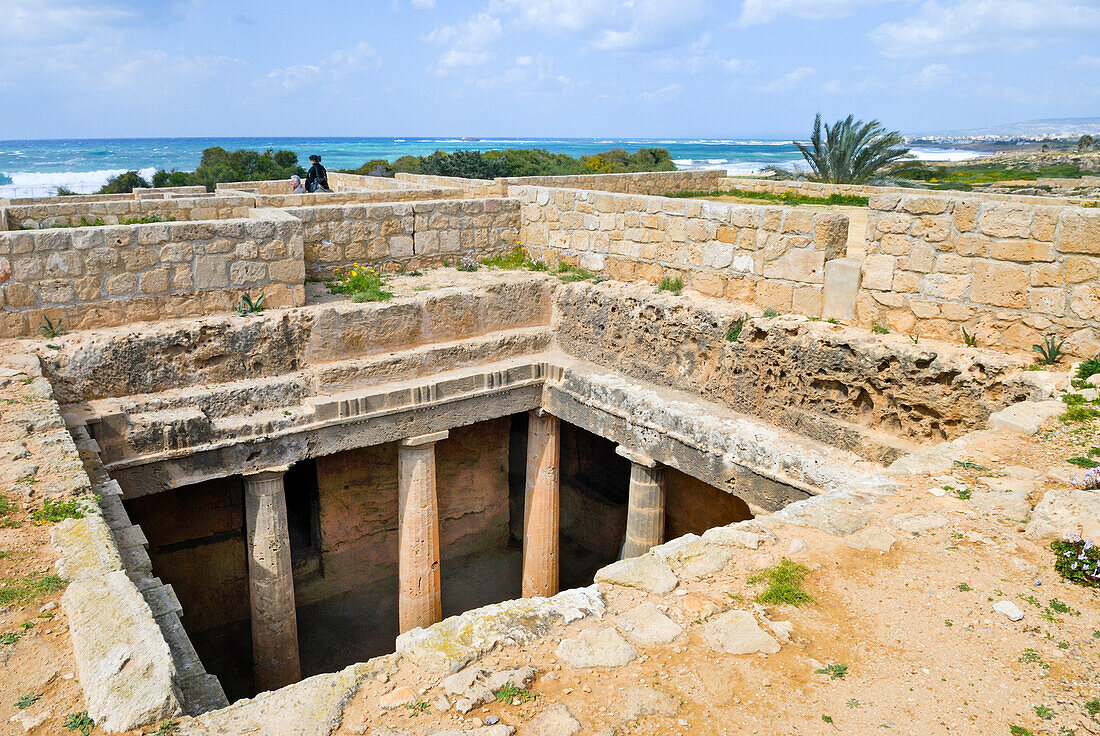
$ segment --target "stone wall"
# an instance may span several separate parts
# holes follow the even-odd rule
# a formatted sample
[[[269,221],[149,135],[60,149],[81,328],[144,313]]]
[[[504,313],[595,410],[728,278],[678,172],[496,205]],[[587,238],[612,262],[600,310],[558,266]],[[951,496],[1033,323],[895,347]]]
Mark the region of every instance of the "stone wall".
[[[128,193],[72,195],[40,197],[23,197],[0,200],[0,205],[20,205],[50,203],[55,203],[59,201],[74,202],[115,201],[137,199],[153,199],[179,197],[195,197],[207,194],[206,187],[201,186],[193,186],[146,188],[136,189]]]
[[[424,187],[436,187],[459,188],[469,197],[505,196],[507,187],[500,184],[500,180],[470,179],[459,177],[440,176],[399,172],[394,177],[397,181]]]
[[[718,184],[726,175],[725,170],[691,170],[685,171],[551,176],[541,176],[500,178],[495,181],[506,187],[515,186],[534,186],[589,190],[641,195],[662,195],[674,192],[695,191],[709,191],[718,188]]]
[[[905,336],[884,337],[826,322],[810,322],[802,317],[755,318],[744,308],[653,293],[652,287],[573,284],[561,288],[556,299],[558,341],[565,352],[641,380],[681,390],[875,460],[891,461],[911,446],[909,442],[939,441],[984,427],[990,412],[1039,394],[1043,374],[1024,370],[1029,360],[944,345],[915,345]]]
[[[304,303],[303,233],[301,223],[275,210],[255,210],[256,218],[200,222],[172,222],[142,225],[55,229],[0,233],[0,271],[10,269],[10,278],[0,285],[0,338],[36,334],[45,314],[72,330],[234,310],[241,292],[264,293],[267,306],[288,306]]]
[[[846,246],[848,219],[844,215],[771,206],[734,204],[542,187],[509,187],[509,195],[524,202],[520,240],[532,255],[554,263],[563,261],[625,281],[643,280],[655,283],[666,277],[682,277],[685,286],[706,294],[762,303],[766,306],[820,315],[826,261],[842,255]]]
[[[67,197],[40,204],[14,205],[7,207],[8,229],[14,230],[88,226],[100,221],[105,225],[116,225],[137,219],[156,217],[163,221],[223,220],[248,217],[250,209],[258,206],[255,197],[244,196],[150,198],[69,202]]]
[[[284,210],[304,222],[306,231],[305,252],[306,272],[309,278],[331,278],[337,268],[345,268],[357,263],[384,271],[415,269],[448,261],[457,261],[465,255],[480,257],[504,252],[515,247],[519,239],[520,219],[519,202],[514,199],[490,199],[426,201],[410,203],[294,208]]]
[[[868,227],[868,250],[856,312],[860,324],[882,323],[894,330],[959,341],[963,326],[981,345],[1028,351],[1047,334],[1067,338],[1066,349],[1080,356],[1094,355],[1100,344],[1100,209],[989,200],[985,198],[885,194],[871,197]]]

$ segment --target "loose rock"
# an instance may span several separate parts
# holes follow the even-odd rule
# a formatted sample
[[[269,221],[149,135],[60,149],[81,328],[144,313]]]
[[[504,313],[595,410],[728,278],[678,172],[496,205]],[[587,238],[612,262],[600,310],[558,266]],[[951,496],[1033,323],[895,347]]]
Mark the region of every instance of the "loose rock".
[[[703,626],[703,634],[709,646],[717,651],[733,654],[775,653],[780,651],[781,645],[761,628],[751,612],[742,610],[731,610],[717,617]]]
[[[581,724],[572,715],[566,705],[559,703],[546,709],[533,718],[526,726],[524,730],[525,736],[571,736],[581,730]]]
[[[612,584],[644,590],[655,593],[664,594],[673,590],[679,582],[669,565],[648,555],[621,560],[598,570],[594,577],[595,582]]]
[[[638,654],[636,649],[613,629],[588,629],[575,638],[563,639],[556,650],[557,657],[573,668],[604,667],[616,667],[623,666],[635,659]]]
[[[625,636],[636,644],[646,646],[662,646],[670,643],[684,633],[683,629],[651,603],[643,603],[615,618],[614,622],[616,626]]]

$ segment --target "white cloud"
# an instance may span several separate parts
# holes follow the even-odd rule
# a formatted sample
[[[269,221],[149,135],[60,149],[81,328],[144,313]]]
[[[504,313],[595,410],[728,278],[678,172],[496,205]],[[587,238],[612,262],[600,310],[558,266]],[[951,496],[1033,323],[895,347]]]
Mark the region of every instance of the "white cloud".
[[[773,93],[778,92],[788,92],[794,90],[810,79],[816,76],[816,71],[813,67],[804,66],[793,70],[782,76],[772,81],[759,86],[758,89],[763,92]]]
[[[578,37],[587,48],[613,52],[649,50],[665,47],[682,41],[686,29],[695,27],[711,10],[710,0],[581,0],[490,0],[490,10],[511,18],[515,28],[551,36]]]
[[[806,19],[821,19],[845,17],[861,6],[871,6],[888,4],[896,0],[743,0],[739,24],[745,26],[769,22],[783,15]]]
[[[435,9],[436,5],[436,0],[411,0],[411,6],[416,9],[429,11]]]
[[[372,46],[365,41],[361,41],[349,48],[336,50],[326,59],[317,64],[306,64],[294,65],[270,71],[266,76],[256,81],[257,86],[265,88],[275,88],[292,91],[323,84],[333,83],[350,75],[377,68],[381,62]]]
[[[1051,40],[1077,34],[1093,34],[1100,29],[1100,9],[1095,4],[1076,0],[965,0],[949,3],[930,0],[922,5],[916,14],[895,23],[883,23],[870,34],[882,54],[892,57],[913,58],[966,54],[987,50],[1011,51],[1035,47],[1040,41]]]
[[[1085,54],[1078,56],[1071,65],[1078,68],[1091,69],[1100,69],[1100,57]]]
[[[683,88],[681,84],[673,83],[654,91],[646,91],[639,95],[639,99],[646,102],[659,102],[674,98],[681,92]]]
[[[503,29],[499,18],[486,12],[482,12],[458,25],[437,27],[422,37],[423,41],[439,45],[450,45],[443,51],[434,68],[437,74],[446,74],[458,68],[482,66],[497,58],[495,48],[503,37]]]

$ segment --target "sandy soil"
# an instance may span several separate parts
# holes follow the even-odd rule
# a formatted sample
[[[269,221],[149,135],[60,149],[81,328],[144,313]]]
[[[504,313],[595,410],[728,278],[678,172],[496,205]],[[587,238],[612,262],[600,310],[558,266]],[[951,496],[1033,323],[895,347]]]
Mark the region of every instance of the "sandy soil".
[[[0,606],[0,734],[24,734],[24,727],[42,719],[41,723],[29,729],[31,734],[63,734],[61,723],[66,715],[83,710],[83,694],[75,675],[76,669],[64,615],[60,608],[61,591],[57,591],[26,602],[16,601]],[[49,540],[49,524],[35,525],[28,511],[41,505],[41,499],[33,500],[26,495],[35,485],[49,481],[50,466],[38,456],[34,442],[28,442],[29,455],[14,458],[7,455],[5,465],[32,463],[39,467],[32,484],[22,477],[13,483],[0,483],[0,493],[17,509],[5,517],[0,513],[0,589],[9,588],[29,575],[52,576],[57,555]],[[19,410],[42,400],[22,378],[0,378],[0,442],[5,450],[18,444],[25,436],[25,430],[15,416]],[[21,710],[15,704],[22,695],[41,695],[32,707]]]

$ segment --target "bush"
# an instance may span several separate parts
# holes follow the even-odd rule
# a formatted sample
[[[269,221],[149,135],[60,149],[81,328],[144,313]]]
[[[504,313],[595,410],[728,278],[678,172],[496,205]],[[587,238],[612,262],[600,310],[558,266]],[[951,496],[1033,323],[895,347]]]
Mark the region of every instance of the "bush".
[[[136,188],[150,188],[150,183],[143,178],[137,171],[128,171],[113,177],[109,178],[106,184],[98,190],[97,194],[107,194],[130,193]]]
[[[1052,542],[1051,547],[1055,554],[1055,569],[1063,579],[1083,586],[1100,588],[1100,550],[1094,544],[1092,540],[1085,540],[1078,536],[1074,536],[1063,540]]]
[[[622,173],[677,170],[669,152],[662,148],[643,148],[630,155],[621,148],[578,158],[563,153],[552,153],[544,149],[512,149],[484,152],[469,150],[460,150],[449,153],[439,150],[427,156],[403,156],[391,164],[381,159],[372,160],[355,169],[347,169],[347,173],[370,175],[380,171],[391,177],[396,172],[477,179],[491,179],[500,177],[542,176],[605,173]]]
[[[385,290],[385,277],[372,268],[364,268],[355,262],[352,267],[347,269],[337,269],[334,279],[328,285],[331,293],[340,293],[349,294],[352,300],[357,302],[376,301],[386,301],[394,297],[393,293]]]
[[[241,149],[230,152],[218,146],[204,149],[199,165],[194,172],[167,171],[159,170],[153,176],[153,186],[205,186],[208,191],[214,191],[217,183],[240,181],[256,181],[286,179],[295,174],[305,177],[306,172],[298,163],[297,155],[293,151],[268,149],[262,153],[252,150]]]

